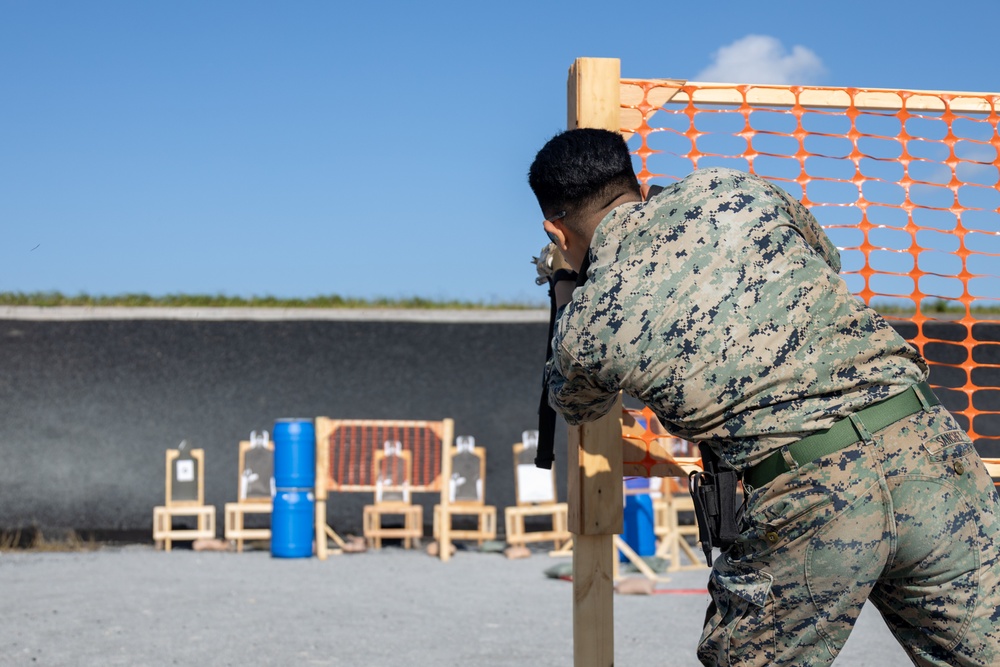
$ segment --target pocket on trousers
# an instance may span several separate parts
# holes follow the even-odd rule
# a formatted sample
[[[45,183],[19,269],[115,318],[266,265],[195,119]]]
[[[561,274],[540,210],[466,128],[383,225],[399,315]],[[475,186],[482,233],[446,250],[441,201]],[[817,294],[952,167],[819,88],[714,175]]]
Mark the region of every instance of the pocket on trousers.
[[[755,491],[749,500],[740,528],[742,533],[740,553],[748,559],[758,560],[766,557],[802,537],[817,530],[835,515],[834,496],[826,484],[818,483],[811,474],[785,473],[763,489]],[[853,488],[856,482],[852,480],[848,484]]]
[[[705,665],[746,666],[770,665],[775,657],[774,613],[771,589],[773,576],[765,572],[734,567],[724,556],[709,578],[708,589],[712,598],[712,604],[698,649],[698,659]]]
[[[932,461],[953,465],[969,458],[975,451],[973,443],[964,430],[956,429],[940,433],[922,442],[922,448]]]

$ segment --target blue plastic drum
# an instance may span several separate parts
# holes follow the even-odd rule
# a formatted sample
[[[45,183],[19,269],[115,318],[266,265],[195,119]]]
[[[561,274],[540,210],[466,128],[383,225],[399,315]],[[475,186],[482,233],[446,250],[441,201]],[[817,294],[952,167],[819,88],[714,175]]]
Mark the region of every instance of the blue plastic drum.
[[[654,510],[651,496],[647,493],[641,493],[637,495],[627,495],[625,498],[622,539],[640,556],[654,556],[656,551],[656,543],[654,527]],[[650,480],[643,478],[626,478],[626,487],[630,489],[648,489]],[[624,555],[620,554],[620,561],[627,560]]]
[[[313,489],[315,480],[315,431],[312,419],[280,419],[275,422],[273,431],[274,447],[274,469],[275,485],[277,489]]]
[[[273,500],[273,511],[271,521],[271,553],[273,557],[290,558],[307,558],[313,556],[313,524],[315,502],[313,492],[305,490],[284,490],[278,489]]]

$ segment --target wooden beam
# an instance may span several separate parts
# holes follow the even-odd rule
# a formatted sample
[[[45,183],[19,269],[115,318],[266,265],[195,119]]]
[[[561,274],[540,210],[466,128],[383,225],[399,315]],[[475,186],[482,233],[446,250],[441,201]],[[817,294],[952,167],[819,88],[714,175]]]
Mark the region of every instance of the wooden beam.
[[[330,420],[325,417],[316,417],[314,421],[315,429],[315,470],[314,493],[315,503],[314,507],[315,515],[314,519],[315,545],[316,554],[319,560],[324,560],[328,557],[327,534],[327,482],[329,474],[329,451],[328,442],[330,430]]]
[[[574,608],[574,667],[612,667],[614,662],[613,583],[613,536],[622,531],[623,512],[620,404],[618,399],[606,416],[594,422],[569,428],[568,476],[569,529],[574,535],[573,566]],[[621,91],[619,59],[579,58],[570,69],[567,90],[568,110],[567,129],[597,128],[620,132]]]
[[[595,58],[578,58],[570,68],[567,90],[567,129],[597,128],[620,131],[620,63],[619,59]]]
[[[642,86],[628,80],[622,80],[620,84],[620,128],[627,141],[642,124],[643,120],[651,118],[659,108],[671,101],[685,83],[683,80],[664,79],[655,81],[647,91]],[[644,102],[652,107],[644,112],[638,107]]]
[[[570,532],[576,535],[614,535],[623,532],[623,477],[621,419],[621,402],[619,398],[608,413],[600,419],[569,428],[568,441],[568,494],[569,508],[568,525]]]
[[[442,562],[447,562],[450,558],[452,540],[451,536],[450,517],[448,513],[450,502],[450,482],[452,474],[452,459],[451,455],[454,438],[454,421],[449,418],[442,421],[443,431],[441,439],[442,455],[440,504],[445,520],[441,522],[438,544],[439,552],[439,557]]]
[[[779,107],[792,107],[796,102],[795,89],[799,90],[798,101],[802,106],[820,108],[847,108],[851,103],[851,91],[855,108],[867,110],[945,111],[946,105],[954,112],[989,114],[994,109],[1000,111],[1000,93],[984,93],[918,90],[898,90],[875,88],[856,89],[806,86],[773,86],[704,82],[689,82],[685,85],[693,89],[691,93],[681,90],[665,98],[661,95],[647,101],[655,105],[661,105],[667,101],[685,104],[692,100],[698,104],[740,105],[744,100],[740,89],[745,89],[746,101],[752,105]],[[627,104],[641,84],[660,80],[622,79],[621,84],[628,96],[622,101]],[[662,83],[663,92],[668,91],[682,82],[666,78]]]
[[[614,535],[582,535],[574,537],[573,566],[573,583],[574,595],[573,625],[574,667],[614,667],[613,577]]]

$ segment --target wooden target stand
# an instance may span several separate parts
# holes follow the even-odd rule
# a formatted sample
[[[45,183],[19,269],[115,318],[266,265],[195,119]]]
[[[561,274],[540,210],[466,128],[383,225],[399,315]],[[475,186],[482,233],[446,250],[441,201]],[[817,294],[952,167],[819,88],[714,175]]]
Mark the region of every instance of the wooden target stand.
[[[247,478],[256,471],[249,470],[247,464],[248,452],[259,449],[270,453],[271,467],[264,473],[272,473],[274,444],[268,439],[263,442],[240,441],[238,453],[238,501],[226,503],[224,507],[224,535],[226,540],[235,542],[237,553],[242,553],[245,540],[268,540],[272,537],[270,528],[247,528],[244,524],[245,514],[273,514],[273,474],[266,480],[254,480],[258,484],[252,485]]]
[[[534,461],[537,451],[538,431],[525,431],[522,436],[522,442],[512,445],[516,505],[506,507],[504,511],[505,519],[506,540],[509,545],[525,547],[529,543],[552,541],[553,546],[550,556],[571,556],[572,541],[568,528],[568,504],[558,502],[555,465],[549,470],[535,468]],[[551,530],[526,530],[526,517],[550,517]]]
[[[701,458],[674,456],[673,445],[677,439],[664,429],[651,409],[645,406],[642,410],[630,409],[623,410],[622,429],[623,475],[635,477],[661,477],[660,496],[652,501],[654,516],[654,533],[657,539],[656,557],[669,561],[667,572],[700,569],[707,567],[688,542],[687,537],[699,537],[696,523],[682,524],[679,517],[682,512],[694,514],[693,499],[688,490],[687,477],[689,473],[702,469]],[[646,494],[648,490],[640,490],[636,494]]]
[[[395,451],[375,451],[373,459],[373,477],[377,479],[374,503],[363,507],[363,533],[369,548],[382,549],[382,539],[401,539],[406,550],[419,545],[423,528],[423,509],[421,505],[413,504],[410,491],[412,484],[412,452],[397,450]],[[383,527],[382,518],[386,515],[400,515],[404,521],[403,527]]]
[[[359,483],[332,476],[332,464],[335,458],[331,453],[331,442],[333,435],[343,428],[349,428],[352,435],[343,442],[351,441],[359,447],[377,447],[378,443],[372,444],[370,435],[365,435],[368,430],[382,428],[415,429],[427,431],[437,438],[440,448],[424,454],[432,456],[440,467],[434,471],[434,479],[410,486],[409,493],[439,492],[439,504],[445,513],[450,509],[451,503],[448,485],[443,482],[451,478],[452,457],[448,455],[454,440],[454,421],[450,417],[439,421],[413,420],[345,420],[316,417],[316,450],[315,517],[316,555],[321,560],[325,560],[330,553],[341,554],[345,552],[346,543],[341,537],[327,522],[327,505],[331,492],[377,492],[377,486],[372,475],[376,475],[376,468],[371,467],[369,477]],[[440,525],[437,538],[439,558],[443,561],[449,561],[453,536],[450,521],[443,521]],[[327,540],[333,540],[338,547],[331,549],[328,545]],[[411,474],[418,462],[411,460]],[[420,466],[424,466],[427,462],[421,459]]]
[[[204,452],[201,448],[191,450],[189,456],[182,456],[180,449],[167,449],[166,456],[165,505],[154,507],[153,520],[153,538],[158,548],[161,544],[166,551],[171,551],[173,540],[192,541],[203,538],[216,538],[215,520],[217,515],[215,505],[204,505]],[[174,529],[171,522],[175,516],[195,516],[197,526],[193,529]]]
[[[443,523],[449,523],[450,540],[475,540],[480,547],[485,541],[496,539],[496,507],[485,503],[486,462],[486,448],[475,445],[475,440],[470,436],[459,436],[456,440],[456,446],[448,448],[447,455],[450,459],[452,474],[450,480],[443,480],[442,494],[448,494],[449,505],[436,504],[433,509],[433,525],[432,532],[435,540],[440,540]],[[457,529],[451,526],[452,519],[457,516],[473,517],[477,523],[475,529]],[[462,478],[461,488],[458,478]]]
[[[656,556],[670,561],[667,572],[691,569],[701,569],[707,567],[688,542],[687,537],[692,536],[697,540],[698,530],[697,524],[681,524],[679,517],[681,512],[694,512],[694,503],[690,494],[676,494],[667,484],[662,491],[662,497],[653,501],[654,517],[654,532],[658,540]],[[701,467],[692,462],[680,462],[685,467]],[[688,559],[688,565],[682,564],[681,553]],[[663,480],[668,483],[673,480]]]

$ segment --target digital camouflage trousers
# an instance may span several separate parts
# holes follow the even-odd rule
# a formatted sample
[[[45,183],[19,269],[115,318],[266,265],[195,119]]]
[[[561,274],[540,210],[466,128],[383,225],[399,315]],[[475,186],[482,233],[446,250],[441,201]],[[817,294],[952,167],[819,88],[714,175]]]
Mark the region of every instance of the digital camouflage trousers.
[[[712,599],[697,655],[704,665],[829,665],[842,649],[866,600],[871,600],[915,665],[1000,665],[1000,504],[991,480],[969,437],[940,405],[907,417],[873,434],[855,417],[855,424],[865,439],[800,467],[785,453],[791,469],[760,489],[750,489],[740,527],[741,539],[716,561],[708,583]]]

